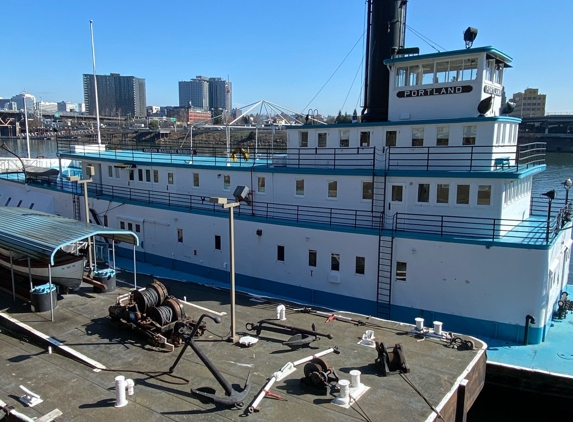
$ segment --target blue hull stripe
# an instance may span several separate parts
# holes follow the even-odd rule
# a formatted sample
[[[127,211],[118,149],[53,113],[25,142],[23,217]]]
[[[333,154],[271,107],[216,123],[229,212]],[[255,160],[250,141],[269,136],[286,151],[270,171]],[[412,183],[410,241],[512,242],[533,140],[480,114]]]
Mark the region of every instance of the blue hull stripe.
[[[312,289],[259,278],[252,277],[236,273],[236,285],[239,290],[262,296],[269,296],[302,303],[306,305],[324,307],[336,310],[353,312],[365,315],[377,316],[377,305],[375,300],[369,300],[325,292]],[[497,339],[520,344],[524,338],[524,325],[509,324],[436,312],[430,310],[391,305],[390,312],[391,320],[415,325],[415,317],[421,317],[425,319],[424,323],[425,327],[433,327],[433,321],[442,321],[444,331],[466,334],[481,338]],[[209,280],[209,284],[219,287],[229,288],[229,273],[226,271],[177,260],[170,260],[160,256],[137,251],[137,260],[161,267],[186,273]],[[529,328],[529,344],[538,344],[544,340],[546,326],[534,325]],[[133,258],[132,250],[119,247],[115,249],[117,255],[127,258]]]

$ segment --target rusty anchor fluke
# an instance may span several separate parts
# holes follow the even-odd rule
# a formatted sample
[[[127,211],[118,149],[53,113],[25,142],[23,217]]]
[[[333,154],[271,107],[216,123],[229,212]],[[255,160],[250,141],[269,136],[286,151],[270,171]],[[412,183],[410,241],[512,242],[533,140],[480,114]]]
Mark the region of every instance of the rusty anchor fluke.
[[[245,400],[249,393],[251,388],[251,379],[252,373],[250,370],[242,391],[234,390],[230,383],[222,375],[213,364],[194,342],[194,337],[198,328],[205,317],[212,319],[217,324],[221,322],[221,318],[212,316],[208,314],[202,314],[193,328],[192,332],[186,336],[185,344],[179,355],[169,371],[169,373],[172,373],[189,345],[223,388],[225,392],[225,397],[217,396],[216,394],[205,391],[200,391],[204,389],[190,389],[194,395],[203,397],[220,404],[230,407],[243,408]]]

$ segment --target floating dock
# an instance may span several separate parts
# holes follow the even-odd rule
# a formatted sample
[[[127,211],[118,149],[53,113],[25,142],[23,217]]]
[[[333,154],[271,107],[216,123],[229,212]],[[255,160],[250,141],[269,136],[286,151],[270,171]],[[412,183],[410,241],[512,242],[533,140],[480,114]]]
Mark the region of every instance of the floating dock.
[[[250,371],[251,387],[241,407],[230,407],[200,399],[191,390],[213,392],[220,397],[226,396],[219,382],[192,349],[188,347],[173,371],[169,373],[184,346],[176,346],[173,351],[149,345],[146,339],[129,330],[111,326],[108,308],[117,303],[118,296],[128,294],[134,289],[122,282],[120,273],[117,289],[111,293],[94,293],[92,286],[82,284],[79,291],[59,297],[53,323],[48,312],[35,313],[30,310],[30,305],[5,293],[0,293],[0,400],[28,417],[40,417],[58,409],[65,421],[98,421],[119,419],[131,421],[187,420],[191,417],[201,420],[280,420],[286,418],[292,421],[324,420],[335,421],[361,420],[410,421],[430,421],[439,419],[438,412],[445,421],[462,421],[484,385],[486,365],[486,344],[476,339],[460,335],[452,342],[430,335],[432,330],[415,331],[415,326],[348,313],[336,313],[334,318],[328,311],[313,310],[309,313],[301,312],[297,305],[284,302],[286,321],[276,320],[279,303],[246,295],[237,295],[236,314],[238,337],[257,337],[258,341],[250,347],[234,345],[226,340],[230,332],[229,292],[189,283],[160,279],[172,295],[183,301],[186,314],[198,319],[203,313],[221,317],[219,324],[208,318],[205,333],[193,341],[235,391],[242,391]],[[263,320],[324,333],[305,347],[293,349],[283,344],[290,336],[264,328],[259,335],[246,329],[246,323],[256,324]],[[376,362],[380,355],[375,346],[375,342],[384,343],[395,359],[400,349],[409,372],[392,369],[385,377]],[[118,397],[115,384],[118,375],[133,381],[133,395]],[[324,395],[310,389],[301,381],[315,376],[329,385]],[[42,403],[29,408],[18,399],[24,394],[20,385],[42,398]],[[328,370],[312,371],[313,365],[307,366],[311,358],[322,353],[321,360],[327,363]],[[142,277],[137,279],[140,287],[153,280]],[[363,341],[368,329],[374,341]],[[351,382],[357,382],[360,387],[357,391]],[[269,387],[269,381],[274,375],[276,380]],[[285,368],[296,369],[291,374]],[[331,351],[338,347],[339,354]]]

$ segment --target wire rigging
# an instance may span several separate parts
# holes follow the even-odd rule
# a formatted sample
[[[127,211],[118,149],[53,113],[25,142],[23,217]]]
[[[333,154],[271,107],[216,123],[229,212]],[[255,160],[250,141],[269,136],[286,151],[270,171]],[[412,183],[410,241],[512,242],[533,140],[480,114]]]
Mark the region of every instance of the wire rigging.
[[[304,112],[322,91],[338,71],[350,55],[354,50],[358,44],[364,37],[364,33],[363,32],[351,49],[331,75],[319,90],[314,96],[302,110],[303,110],[300,114],[304,114]]]
[[[413,28],[406,24],[406,28],[423,41],[438,52],[443,51],[447,50],[446,49],[423,35],[419,32],[413,29]],[[440,50],[434,45],[436,45],[442,50]]]

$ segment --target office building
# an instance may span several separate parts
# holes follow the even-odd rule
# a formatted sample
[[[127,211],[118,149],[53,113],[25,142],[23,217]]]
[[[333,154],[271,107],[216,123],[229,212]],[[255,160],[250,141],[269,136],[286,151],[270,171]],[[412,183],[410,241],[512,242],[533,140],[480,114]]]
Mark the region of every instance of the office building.
[[[230,111],[232,107],[231,98],[231,83],[221,78],[206,77],[202,76],[198,76],[190,81],[179,81],[179,107],[192,107],[196,109],[207,110],[217,109]]]
[[[146,117],[146,96],[145,79],[129,76],[121,76],[120,74],[112,73],[109,75],[97,75],[97,85],[99,109],[100,115],[105,116],[119,116]],[[96,115],[95,104],[95,93],[94,76],[91,74],[83,74],[84,94],[84,100],[88,114],[92,115]]]
[[[530,117],[545,116],[546,104],[546,94],[539,94],[539,90],[535,88],[528,88],[523,92],[514,93],[512,99],[509,100],[516,104],[514,111],[509,115],[513,117]]]
[[[35,96],[27,93],[23,93],[25,94],[20,94],[16,95],[11,98],[11,102],[16,103],[17,110],[22,110],[26,109],[29,113],[33,112],[35,108],[36,100]],[[24,100],[26,103],[26,107],[24,107]]]

